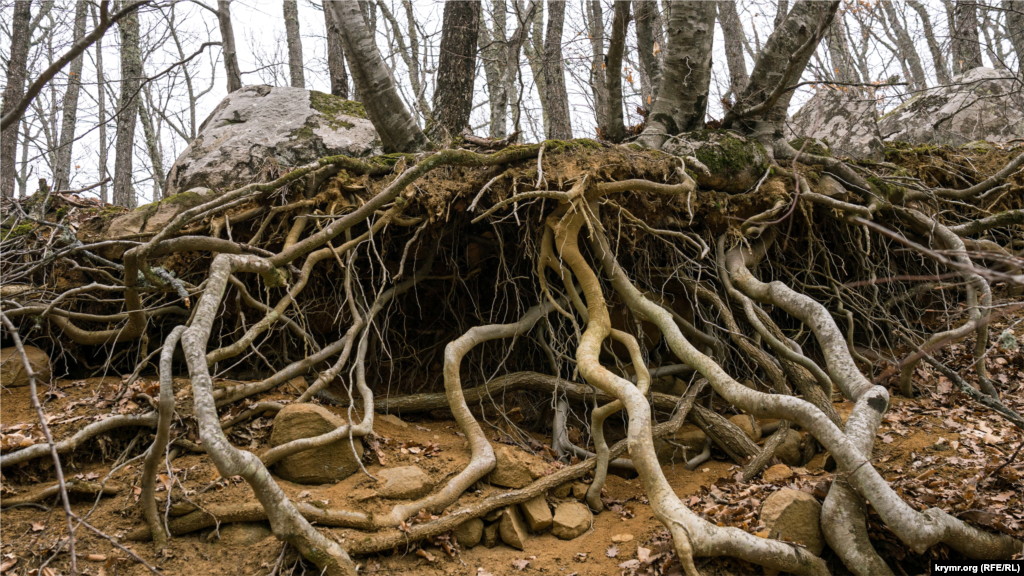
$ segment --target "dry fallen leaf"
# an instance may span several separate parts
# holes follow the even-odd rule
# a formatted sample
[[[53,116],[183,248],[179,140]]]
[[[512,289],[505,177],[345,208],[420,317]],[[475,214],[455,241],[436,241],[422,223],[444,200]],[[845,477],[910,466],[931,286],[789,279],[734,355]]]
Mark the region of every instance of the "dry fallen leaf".
[[[3,561],[0,565],[0,575],[13,567],[17,564],[19,559],[16,557],[14,558],[10,558]]]
[[[524,559],[517,559],[512,561],[513,568],[519,571],[525,570],[529,565],[531,561]]]
[[[45,530],[45,526],[43,523],[39,522],[32,522],[31,527],[32,531],[37,532],[39,532]]]
[[[651,551],[650,549],[641,546],[637,548],[637,558],[642,564],[648,561],[650,557]]]
[[[615,545],[609,547],[606,551],[606,556],[609,558],[614,558],[618,556],[619,550]]]
[[[90,554],[86,556],[89,561],[98,562],[102,562],[106,561],[107,557],[105,554]]]
[[[422,557],[429,562],[434,562],[435,558],[432,554],[421,548],[416,551],[417,555]]]

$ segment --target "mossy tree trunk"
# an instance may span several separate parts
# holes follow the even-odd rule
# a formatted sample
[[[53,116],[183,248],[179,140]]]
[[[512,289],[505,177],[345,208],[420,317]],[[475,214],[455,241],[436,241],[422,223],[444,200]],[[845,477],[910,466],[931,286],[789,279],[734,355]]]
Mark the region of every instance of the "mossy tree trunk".
[[[444,5],[442,35],[439,53],[437,85],[433,99],[434,139],[455,137],[468,127],[472,103],[476,62],[476,48],[479,31],[481,4],[479,0],[471,1],[449,2]]]

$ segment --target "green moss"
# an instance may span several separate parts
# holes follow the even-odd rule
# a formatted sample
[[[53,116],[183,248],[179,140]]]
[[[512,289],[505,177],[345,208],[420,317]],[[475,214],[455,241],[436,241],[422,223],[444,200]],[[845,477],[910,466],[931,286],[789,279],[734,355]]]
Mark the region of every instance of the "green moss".
[[[576,139],[574,140],[548,140],[544,142],[544,148],[546,153],[553,153],[555,154],[567,152],[574,150],[598,150],[604,148],[601,143],[592,139]]]
[[[8,228],[4,228],[0,229],[0,238],[9,239],[20,237],[26,235],[32,231],[34,227],[32,223],[26,222],[16,226],[12,229]]]
[[[724,131],[699,130],[690,134],[691,139],[702,142],[707,142],[708,144],[698,147],[695,153],[696,158],[707,167],[712,174],[730,174],[742,172],[762,163],[767,156],[761,144],[755,141],[746,141]]]
[[[901,203],[905,195],[906,189],[901,186],[894,185],[883,179],[875,176],[868,176],[867,180],[873,189],[880,195],[895,204]]]
[[[365,119],[367,118],[364,107],[361,103],[343,99],[339,97],[316,91],[310,91],[310,103],[311,107],[321,113],[327,120],[329,126],[335,129],[343,128],[352,128],[353,124],[337,117],[343,115]]]
[[[303,126],[303,127],[293,130],[290,135],[292,137],[301,140],[310,139],[314,137],[315,135],[312,127],[308,126]]]
[[[803,146],[803,152],[809,154],[817,156],[831,157],[832,155],[829,149],[822,145],[822,141],[812,138],[799,137],[789,142],[792,147],[796,150],[800,150]]]

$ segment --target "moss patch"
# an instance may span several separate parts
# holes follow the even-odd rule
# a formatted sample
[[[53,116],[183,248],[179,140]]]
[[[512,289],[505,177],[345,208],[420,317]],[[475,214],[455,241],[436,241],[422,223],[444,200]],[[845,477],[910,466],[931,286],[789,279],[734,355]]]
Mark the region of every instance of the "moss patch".
[[[328,126],[336,130],[343,128],[348,129],[354,127],[352,123],[346,121],[338,116],[348,116],[366,119],[366,113],[361,103],[348,100],[318,91],[310,91],[310,104],[313,109],[321,113],[326,120]]]
[[[755,141],[747,141],[724,131],[699,130],[691,133],[690,137],[694,140],[709,143],[697,148],[694,156],[714,174],[733,174],[745,171],[762,163],[767,156],[761,144]]]
[[[822,145],[822,141],[812,138],[799,137],[789,142],[789,143],[794,149],[799,151],[803,146],[803,152],[812,155],[827,157],[831,157],[832,155],[829,149]]]

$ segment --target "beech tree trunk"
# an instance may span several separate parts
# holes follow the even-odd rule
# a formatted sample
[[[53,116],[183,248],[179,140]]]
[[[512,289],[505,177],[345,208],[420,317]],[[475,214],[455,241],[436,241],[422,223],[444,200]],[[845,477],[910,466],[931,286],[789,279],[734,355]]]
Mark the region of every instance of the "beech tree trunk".
[[[7,83],[3,94],[2,115],[15,108],[23,97],[27,62],[27,56],[30,38],[31,2],[14,2],[12,21],[10,54],[7,69]],[[0,133],[0,194],[11,199],[14,195],[16,172],[16,150],[20,123],[19,119]]]
[[[657,39],[661,37],[660,29],[661,25],[657,2],[653,0],[634,0],[634,8],[641,77],[641,90],[644,108],[649,112],[652,108],[657,96],[661,80],[661,61],[659,55],[661,48]]]
[[[772,138],[782,136],[781,126],[788,116],[788,106],[794,91],[780,88],[791,86],[797,83],[817,45],[830,25],[840,3],[836,1],[824,2],[812,0],[803,0],[796,3],[765,43],[752,71],[747,87],[733,110],[741,114],[776,98],[769,108],[760,113],[743,119],[744,131],[749,133],[760,132],[762,122],[773,132]]]
[[[600,0],[592,0],[587,3],[589,37],[592,50],[592,63],[590,79],[591,88],[594,98],[595,114],[598,126],[601,126],[608,114],[607,91],[605,86],[606,78],[606,63],[604,55],[604,40],[603,9]]]
[[[925,38],[931,54],[937,80],[940,85],[947,85],[951,82],[948,65],[945,58],[942,48],[936,38],[929,15],[925,7],[918,0],[908,0],[907,4],[917,12],[921,20]]]
[[[626,132],[623,119],[622,88],[622,62],[630,15],[630,0],[615,0],[612,27],[608,50],[605,60],[606,67],[605,74],[605,82],[607,109],[602,122],[599,117],[599,129],[603,138],[613,142],[621,142],[625,137]]]
[[[730,79],[730,91],[734,99],[741,94],[747,83],[747,76],[746,65],[743,52],[743,32],[734,0],[721,0],[717,2],[719,23],[722,27],[726,57]]]
[[[102,37],[95,42],[96,58],[97,90],[98,94],[97,103],[98,113],[99,155],[98,178],[103,183],[100,187],[100,200],[103,205],[107,204],[109,200],[109,193],[108,186],[105,182],[108,176],[108,159],[106,117],[105,95],[106,91],[103,63]],[[98,24],[99,18],[94,4],[91,8],[94,26]]]
[[[788,0],[778,0],[777,6],[777,10],[774,21],[774,28],[777,29],[785,19],[789,11],[789,4]]]
[[[339,28],[333,18],[334,13],[325,3],[324,10],[327,52],[327,61],[331,87],[331,94],[348,100],[349,95],[348,82],[348,74],[346,69],[343,43]]]
[[[977,15],[977,3],[972,0],[957,0],[954,9],[954,28],[951,35],[954,72],[960,74],[983,65],[978,31],[979,23]]]
[[[222,40],[222,47],[225,69],[227,77],[227,91],[230,93],[240,89],[242,85],[240,75],[240,69],[238,64],[230,12],[230,0],[218,0],[218,7],[217,14]]]
[[[290,86],[300,88],[305,88],[304,72],[297,1],[293,0],[285,0],[283,4],[289,65]]]
[[[139,37],[139,22],[137,12],[133,12],[118,22],[121,42],[121,80],[118,115],[116,126],[115,165],[113,188],[113,204],[134,209],[136,203],[135,193],[132,180],[135,126],[140,104],[140,83],[142,71]]]
[[[716,13],[716,3],[697,0],[669,2],[666,30],[668,34],[661,89],[640,138],[640,143],[652,148],[660,148],[666,139],[670,136],[704,127],[711,73],[712,51]]]
[[[360,8],[359,2],[351,0],[329,2],[328,6],[334,13],[334,21],[339,25],[344,45],[344,51],[351,75],[368,117],[373,124],[386,152],[410,152],[420,149],[426,142],[425,136],[399,96],[393,80],[378,51]]]
[[[167,197],[167,190],[164,186],[165,180],[165,175],[162,162],[162,154],[159,143],[159,138],[153,123],[146,103],[140,101],[139,108],[139,118],[142,125],[147,151],[150,158],[153,182],[154,200]]]
[[[1024,69],[1024,0],[1003,0],[1002,5],[1006,15],[1006,26],[1007,34],[1016,53],[1018,66],[1017,69],[1019,75]]]
[[[69,73],[68,84],[62,104],[63,112],[59,147],[56,154],[53,189],[57,191],[69,189],[70,171],[77,118],[78,102],[81,84],[81,75],[83,67],[83,56],[81,55],[72,61]],[[79,1],[76,5],[73,33],[73,41],[77,43],[84,35],[86,26],[88,3]]]
[[[830,57],[832,61],[834,76],[837,82],[855,83],[861,81],[847,42],[845,24],[842,15],[837,15],[830,26],[827,37],[827,41]]]
[[[472,103],[476,65],[476,51],[480,20],[481,4],[479,0],[447,2],[444,8],[436,85],[433,97],[433,139],[444,141],[456,136],[468,127]]]
[[[920,58],[917,52],[913,41],[899,19],[899,15],[893,5],[892,0],[884,0],[881,2],[887,18],[896,38],[898,48],[909,69],[911,86],[915,91],[924,91],[927,87],[926,78]]]
[[[492,11],[491,18],[493,29],[489,31],[486,26],[480,26],[479,47],[482,54],[487,88],[490,113],[489,134],[491,138],[500,139],[506,136],[506,124],[507,96],[502,85],[503,70],[507,60],[506,55],[507,46],[506,29],[506,4],[504,0],[492,0]]]
[[[560,0],[548,0],[548,25],[544,45],[544,69],[547,110],[547,129],[546,138],[551,139],[572,139],[572,132],[567,93],[565,83],[562,51],[561,47],[564,22],[565,2]]]
[[[525,9],[525,13],[518,5],[516,11],[517,21],[517,28],[507,42],[506,59],[500,85],[504,93],[505,102],[510,102],[512,95],[516,93],[515,84],[516,75],[520,73],[520,54],[532,21],[534,12],[537,8],[537,0],[531,0],[529,5]],[[521,112],[518,102],[511,102],[514,108],[513,117],[513,130],[518,132]]]

